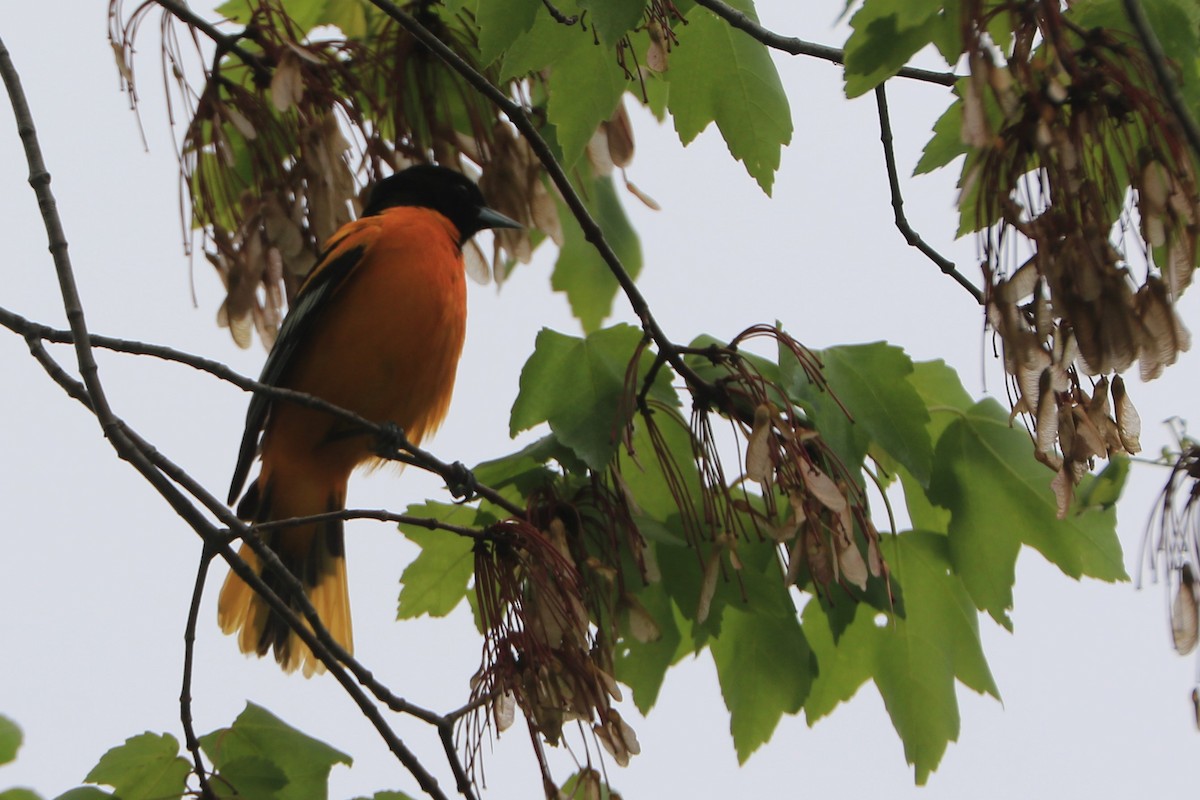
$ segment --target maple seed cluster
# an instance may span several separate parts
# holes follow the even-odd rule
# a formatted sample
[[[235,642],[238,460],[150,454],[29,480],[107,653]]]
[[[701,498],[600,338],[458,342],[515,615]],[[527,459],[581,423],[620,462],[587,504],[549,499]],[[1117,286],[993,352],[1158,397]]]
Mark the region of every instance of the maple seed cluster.
[[[1098,457],[1138,452],[1140,423],[1119,376],[1138,360],[1143,381],[1155,378],[1190,346],[1190,337],[1175,311],[1175,302],[1189,283],[1196,260],[1200,204],[1191,159],[1168,108],[1156,92],[1149,61],[1130,36],[1099,28],[1084,29],[1072,21],[1056,1],[966,5],[970,75],[963,85],[963,142],[970,148],[960,203],[975,205],[987,291],[987,320],[1002,342],[1015,413],[1027,414],[1034,430],[1037,458],[1058,472],[1053,482],[1060,518],[1066,514],[1076,485]],[[1010,49],[990,39],[987,32],[997,14],[1008,14],[1014,31]],[[1139,220],[1141,237],[1129,248],[1138,250],[1144,272],[1121,250],[1132,219]],[[1002,48],[1008,54],[1005,63],[997,63]]]

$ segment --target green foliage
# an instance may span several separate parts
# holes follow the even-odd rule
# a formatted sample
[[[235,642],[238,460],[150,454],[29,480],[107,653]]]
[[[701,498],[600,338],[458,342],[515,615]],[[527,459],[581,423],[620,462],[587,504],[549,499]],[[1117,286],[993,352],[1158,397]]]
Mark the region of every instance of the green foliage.
[[[928,482],[932,457],[932,445],[926,429],[930,416],[909,379],[913,371],[912,361],[900,348],[880,342],[872,344],[830,348],[820,353],[825,375],[833,394],[850,413],[850,418],[866,437],[903,466],[923,484]],[[862,462],[860,457],[852,463]]]
[[[8,763],[15,759],[23,740],[23,736],[21,730],[16,723],[7,717],[0,715],[0,765]]]
[[[1016,560],[1022,544],[1032,546],[1071,577],[1089,576],[1108,581],[1127,580],[1120,545],[1115,533],[1115,511],[1091,509],[1057,520],[1057,502],[1048,484],[1048,471],[1031,458],[1029,436],[1009,425],[1007,412],[989,398],[964,411],[942,412],[956,415],[938,441],[934,470],[929,489],[929,500],[951,511],[949,539],[953,564],[976,604],[998,622],[1012,628],[1007,612],[1011,608]]]
[[[442,530],[430,530],[417,525],[401,524],[399,529],[421,549],[420,555],[407,566],[401,578],[402,589],[399,596],[397,619],[407,619],[426,614],[435,617],[447,616],[467,595],[469,582],[474,573],[473,540]],[[405,513],[415,516],[436,518],[442,522],[467,527],[484,527],[495,519],[469,506],[453,506],[431,502],[423,505],[410,506]]]
[[[491,65],[499,56],[510,54],[514,43],[530,31],[538,17],[539,10],[545,10],[541,0],[512,0],[506,3],[490,2],[486,0],[480,0],[472,6],[479,31],[479,45],[481,62],[486,65]]]
[[[570,169],[576,164],[601,122],[609,120],[629,83],[624,73],[615,62],[611,48],[593,43],[587,38],[576,36],[575,40],[579,46],[556,62],[551,75],[547,119],[554,125],[564,167]]]
[[[0,800],[42,800],[42,798],[35,792],[27,788],[19,787],[0,792]],[[109,797],[109,795],[104,795],[104,797]]]
[[[235,788],[240,794],[255,799],[271,797],[277,800],[326,800],[328,777],[334,764],[351,764],[351,757],[293,728],[263,708],[248,702],[246,707],[231,726],[200,737],[201,747],[219,774],[214,780]]]
[[[550,433],[519,451],[477,466],[475,477],[518,506],[544,491],[565,505],[592,491],[610,490],[626,502],[640,547],[617,543],[616,565],[645,559],[613,583],[618,601],[585,619],[584,629],[616,620],[613,670],[644,714],[652,710],[672,665],[707,648],[713,660],[740,763],[770,739],[784,714],[804,713],[811,726],[871,681],[880,694],[919,784],[926,781],[960,731],[957,684],[1000,698],[980,644],[979,611],[1011,630],[1016,560],[1024,546],[1033,547],[1070,577],[1125,580],[1114,510],[1130,466],[1116,457],[1102,473],[1081,483],[1073,509],[1059,520],[1049,472],[1033,458],[1029,437],[994,400],[975,401],[944,362],[915,363],[901,348],[882,342],[831,347],[819,353],[821,378],[813,377],[782,342],[775,359],[737,353],[770,387],[770,396],[814,438],[846,468],[828,483],[867,492],[869,471],[885,485],[898,478],[912,529],[882,538],[882,558],[866,589],[843,574],[823,583],[805,557],[800,522],[777,486],[743,474],[754,402],[739,395],[725,407],[741,461],[697,465],[701,435],[684,416],[667,367],[642,398],[653,357],[643,332],[626,324],[601,329],[620,287],[565,205],[557,203],[564,238],[550,283],[565,294],[585,336],[543,330],[523,368],[509,423],[512,436],[544,424]],[[466,0],[425,9],[445,26],[465,26],[466,47],[501,85],[520,94],[631,277],[642,269],[641,247],[611,177],[597,174],[586,156],[588,144],[621,102],[644,102],[662,119],[667,113],[684,146],[715,122],[731,153],[768,195],[793,128],[789,103],[768,48],[698,5],[679,2],[668,70],[638,75],[623,59],[649,45],[646,0],[564,0],[555,4],[566,16],[586,16],[586,25],[557,22],[539,0]],[[324,800],[331,767],[351,759],[250,703],[232,726],[201,738],[218,785],[250,800]],[[852,18],[845,60],[845,93],[852,98],[874,89],[931,44],[953,65],[961,52],[959,5],[938,0],[866,0]],[[404,523],[399,528],[421,551],[402,574],[397,617],[446,616],[472,593],[477,542],[469,537]],[[123,800],[180,797],[190,767],[172,736],[146,733],[108,752],[86,779],[112,786]],[[984,227],[979,189],[966,178],[982,157],[963,143],[963,102],[956,98],[938,121],[915,171],[922,175],[964,156],[959,233]],[[1195,5],[1166,0],[1147,10],[1179,67],[1190,102],[1200,99]],[[378,12],[358,1],[285,0],[300,30],[329,24],[364,40],[377,31]],[[239,190],[256,185],[251,149],[231,122],[215,122],[229,150],[196,152],[196,176],[224,179]],[[430,502],[409,507],[408,514],[483,531],[509,515],[500,508]],[[724,389],[732,383],[727,364],[702,352],[724,344],[701,333],[686,361],[706,381]],[[1119,0],[1078,0],[1069,11],[1080,25],[1125,26]],[[846,516],[851,548],[861,557],[876,540],[867,520]],[[609,797],[596,773],[573,775],[563,792]],[[15,757],[21,732],[0,716],[0,764]],[[229,0],[218,11],[246,24],[253,2]],[[210,219],[233,230],[239,223],[235,208],[218,204]],[[733,0],[731,5],[756,19],[752,0]],[[408,800],[401,792],[378,792],[372,800]],[[527,569],[512,582],[522,589],[535,580]],[[110,795],[86,786],[74,800]],[[997,121],[1001,111],[986,97],[984,112]],[[992,38],[1003,48],[1006,30],[998,22]],[[394,135],[393,120],[370,121]],[[454,120],[454,127],[471,115],[464,106]]]
[[[943,38],[945,31],[956,23],[956,15],[942,10],[942,0],[867,0],[851,19],[852,33],[846,44],[845,72],[847,97],[853,98],[873,89],[904,66],[914,54],[930,43]],[[958,54],[956,50],[946,58],[952,64]]]
[[[616,448],[615,432],[623,426],[623,421],[614,413],[624,395],[626,371],[629,361],[642,336],[636,328],[619,325],[580,339],[545,329],[538,335],[533,353],[522,370],[519,393],[512,410],[510,431],[513,435],[546,421],[558,441],[567,447],[591,469],[602,470],[611,460]]]
[[[618,459],[655,567],[623,622],[615,666],[617,678],[631,688],[635,705],[645,714],[652,709],[670,667],[688,654],[710,649],[728,710],[735,751],[742,762],[771,737],[782,715],[803,711],[812,725],[870,681],[878,688],[919,784],[934,770],[961,728],[955,684],[1000,697],[981,648],[977,608],[1008,626],[1014,563],[1023,544],[1033,546],[1072,577],[1125,578],[1111,505],[1122,487],[1126,468],[1118,459],[1099,479],[1083,482],[1075,511],[1058,521],[1049,471],[1034,460],[1027,435],[1009,424],[1008,415],[993,401],[975,402],[943,361],[915,363],[900,349],[883,343],[828,348],[820,353],[828,392],[808,381],[791,351],[781,347],[779,363],[748,356],[765,379],[776,381],[807,412],[809,421],[849,465],[862,464],[868,453],[900,479],[914,530],[884,540],[881,549],[891,571],[892,597],[855,598],[838,588],[831,597],[808,598],[800,615],[782,581],[776,546],[771,540],[723,540],[691,547],[681,519],[702,488],[683,419],[664,408],[654,412],[658,438],[652,441],[640,416],[633,421],[629,459],[612,436],[625,423],[612,417],[625,390],[626,366],[641,338],[637,330],[619,325],[581,340],[544,330],[524,371],[511,422],[514,432],[548,421],[552,434],[517,454],[480,467],[493,479],[511,475],[528,487],[564,474],[603,468]],[[424,535],[438,559],[446,548],[470,549],[452,536]],[[669,478],[655,452],[654,442],[676,456],[676,472]],[[720,371],[699,355],[688,360],[708,380],[717,380]],[[456,599],[465,592],[466,570],[448,582]],[[671,398],[670,388],[656,385],[654,397]],[[702,352],[714,343],[700,338],[692,345]]]
[[[672,54],[671,70],[680,80],[672,80],[668,106],[681,142],[686,145],[714,121],[726,142],[733,157],[742,162],[764,191],[770,194],[782,147],[790,142],[793,128],[788,100],[768,51],[763,45],[729,26],[706,9],[696,5],[687,15],[687,25],[678,30],[679,46]],[[735,0],[731,5],[755,19],[754,7],[751,0]]]
[[[191,763],[181,756],[178,740],[168,734],[159,734],[147,733],[127,739],[124,744],[109,750],[85,778],[88,782],[109,785],[122,800],[156,800],[181,796],[186,788],[186,781],[191,769]]]
[[[109,800],[115,796],[94,786],[81,786],[70,790],[58,796],[55,800]]]
[[[713,638],[710,647],[725,703],[730,713],[730,729],[739,762],[744,763],[757,748],[769,740],[783,713],[797,714],[807,697],[818,666],[795,613],[772,615],[758,611],[727,608],[723,614],[721,636]]]
[[[619,286],[611,270],[597,251],[586,239],[581,228],[564,204],[558,203],[558,213],[563,222],[563,240],[551,279],[551,287],[566,294],[574,315],[580,322],[585,333],[595,332],[611,311]],[[642,269],[642,254],[639,240],[619,200],[611,177],[595,177],[583,197],[590,213],[600,226],[607,240],[631,277],[636,278]]]

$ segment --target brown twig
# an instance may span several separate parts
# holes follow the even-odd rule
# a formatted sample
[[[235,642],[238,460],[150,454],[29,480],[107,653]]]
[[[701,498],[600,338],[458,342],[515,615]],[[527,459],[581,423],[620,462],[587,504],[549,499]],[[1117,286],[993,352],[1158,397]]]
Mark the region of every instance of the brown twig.
[[[244,389],[326,412],[373,436],[381,446],[379,456],[412,465],[439,475],[448,485],[462,480],[464,468],[460,464],[444,462],[429,452],[414,445],[393,426],[376,424],[351,411],[337,406],[313,395],[264,384],[241,375],[220,362],[161,345],[99,335],[89,335],[90,346],[128,354],[149,356],[188,366],[207,373]],[[26,337],[33,336],[52,343],[73,344],[75,340],[73,333],[34,322],[7,309],[0,308],[0,325]],[[524,517],[524,510],[487,485],[473,484],[474,493],[517,517]]]
[[[366,685],[363,676],[352,677],[342,663],[353,664],[375,684],[369,672],[349,656],[325,630],[297,580],[242,522],[180,468],[168,461],[113,413],[102,390],[68,253],[68,247],[29,108],[8,51],[0,39],[0,76],[8,91],[30,171],[30,183],[36,194],[46,229],[83,381],[74,380],[49,354],[40,338],[26,336],[31,352],[52,379],[83,404],[99,419],[103,430],[119,457],[132,465],[204,541],[283,618],[342,685],[393,752],[427,794],[439,800],[447,800],[436,779],[397,736],[354,678]],[[273,569],[304,611],[307,622],[300,619],[282,599],[236,553],[179,487],[205,502],[226,524],[240,532],[268,569]]]
[[[684,362],[672,340],[668,338],[651,312],[647,302],[589,211],[548,144],[542,137],[522,106],[512,100],[485,76],[468,63],[414,17],[389,0],[369,0],[377,7],[399,24],[498,108],[523,135],[583,230],[585,238],[596,250],[617,280],[645,332],[649,334],[672,367],[686,382],[701,404],[705,404],[716,390]]]
[[[984,302],[982,292],[957,270],[955,263],[946,258],[925,242],[908,221],[903,209],[903,201],[894,151],[893,138],[885,90],[885,83],[880,83],[875,90],[882,142],[891,196],[895,225],[909,245],[917,249],[934,263],[945,274],[953,279],[969,293],[980,305]]]
[[[709,10],[732,26],[748,34],[766,46],[793,55],[802,55],[822,59],[841,65],[845,65],[845,50],[813,43],[793,37],[786,37],[768,30],[745,13],[730,6],[722,0],[696,0],[697,4]],[[960,77],[950,72],[939,72],[909,67],[903,67],[895,74],[900,77],[952,87]]]
[[[261,58],[239,46],[237,37],[229,36],[222,33],[212,24],[192,11],[185,3],[178,0],[153,0],[157,4],[189,26],[202,32],[217,45],[217,51],[214,57],[214,64],[218,63],[222,52],[230,52],[237,56],[244,64],[269,80],[272,71],[263,63]]]
[[[414,526],[432,530],[440,530],[477,541],[490,541],[494,539],[487,531],[446,523],[435,518],[399,514],[385,510],[353,509],[344,509],[314,515],[257,523],[252,527],[259,532],[294,527],[336,520],[345,521],[359,519],[367,519]]]
[[[199,793],[202,800],[216,800],[216,796],[209,784],[207,771],[205,767],[198,738],[195,732],[192,713],[192,697],[191,690],[194,659],[195,634],[203,592],[212,558],[215,554],[206,544],[202,549],[184,635],[185,649],[181,691],[179,700],[181,723],[184,731],[185,745],[192,756],[195,774],[199,785]]]

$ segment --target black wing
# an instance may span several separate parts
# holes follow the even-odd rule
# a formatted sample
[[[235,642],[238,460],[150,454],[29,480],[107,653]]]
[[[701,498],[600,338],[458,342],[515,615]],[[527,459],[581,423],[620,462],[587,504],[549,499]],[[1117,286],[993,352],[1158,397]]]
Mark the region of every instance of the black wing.
[[[366,248],[366,244],[350,247],[328,260],[344,239],[334,240],[299,292],[295,302],[282,323],[279,334],[260,375],[259,383],[278,387],[290,363],[292,356],[313,328],[320,315],[320,310],[359,263]],[[255,392],[249,406],[243,435],[227,501],[231,505],[238,499],[258,450],[259,437],[265,425],[274,399],[265,394]]]

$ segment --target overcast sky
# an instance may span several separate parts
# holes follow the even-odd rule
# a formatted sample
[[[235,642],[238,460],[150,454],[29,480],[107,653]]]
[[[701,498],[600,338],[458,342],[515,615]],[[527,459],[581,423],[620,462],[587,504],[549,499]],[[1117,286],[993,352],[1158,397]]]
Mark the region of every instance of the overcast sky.
[[[673,670],[648,721],[627,708],[644,753],[609,777],[625,797],[722,797],[764,792],[938,798],[1163,796],[1195,789],[1190,767],[1200,746],[1188,698],[1196,665],[1171,651],[1162,588],[1071,581],[1031,550],[1019,562],[1013,636],[981,619],[985,648],[1005,705],[961,687],[962,733],[925,789],[915,789],[900,744],[872,685],[811,730],[801,717],[784,718],[774,740],[739,770],[728,735],[728,721],[707,653]],[[752,323],[778,320],[810,347],[888,339],[919,359],[947,359],[974,395],[1004,395],[974,301],[906,244],[893,228],[873,99],[843,100],[839,67],[782,55],[777,59],[797,127],[771,199],[765,198],[711,130],[684,151],[670,129],[634,112],[638,151],[629,177],[663,206],[657,214],[624,197],[646,250],[643,290],[667,332],[679,342],[704,332],[726,339]],[[16,763],[0,769],[0,789],[27,784],[49,798],[77,784],[107,748],[146,730],[180,733],[177,705],[184,624],[200,541],[105,443],[93,418],[49,382],[16,335],[0,335],[5,390],[0,393],[0,498],[5,512],[0,538],[0,711],[22,725],[27,741]],[[145,26],[139,61],[147,153],[119,84],[105,32],[105,2],[6,3],[0,29],[29,94],[66,230],[89,325],[94,332],[161,343],[226,362],[244,374],[257,375],[265,355],[259,346],[241,352],[214,323],[222,289],[202,259],[191,269],[182,252],[173,148],[162,105],[152,24]],[[357,757],[355,767],[334,769],[332,798],[415,787],[332,679],[283,676],[271,661],[246,660],[214,624],[220,566],[202,608],[195,688],[197,727],[203,732],[228,724],[249,699]],[[466,613],[436,622],[394,623],[398,577],[414,550],[390,526],[362,521],[349,526],[349,568],[359,657],[398,693],[444,711],[464,702],[480,644]],[[563,298],[548,291],[550,252],[517,271],[503,289],[472,286],[468,337],[450,417],[432,447],[443,459],[473,463],[515,449],[505,433],[518,372],[542,326],[577,333]],[[183,366],[100,353],[101,373],[116,413],[220,496],[229,482],[248,396]],[[64,316],[11,111],[0,102],[1,306],[40,321],[62,326]],[[977,281],[972,242],[954,242],[953,173],[906,182],[906,207],[914,226]],[[1143,419],[1145,452],[1171,441],[1160,419],[1196,413],[1195,355],[1188,355],[1159,382],[1129,386]],[[889,87],[901,172],[909,173],[948,94],[941,87],[893,81]],[[837,45],[845,36],[832,27],[843,1],[763,2],[759,15],[779,32]],[[534,797],[539,791],[527,737],[519,727],[501,739],[487,762],[492,797]],[[351,481],[351,505],[398,509],[444,490],[422,474],[385,472]],[[1128,571],[1135,576],[1144,521],[1166,472],[1137,468],[1119,520]],[[399,733],[448,781],[432,731],[400,720]],[[1195,319],[1194,295],[1183,312]]]

